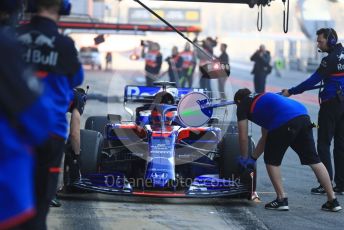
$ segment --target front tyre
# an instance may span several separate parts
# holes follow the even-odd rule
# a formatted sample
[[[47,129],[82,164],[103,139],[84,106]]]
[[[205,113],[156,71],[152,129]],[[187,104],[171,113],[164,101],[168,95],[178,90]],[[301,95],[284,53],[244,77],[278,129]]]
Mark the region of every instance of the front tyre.
[[[235,178],[240,175],[240,171],[238,165],[238,159],[240,156],[240,152],[239,135],[237,134],[232,134],[227,133],[223,137],[219,145],[220,159],[219,158],[220,173],[220,177],[228,179],[229,178]],[[249,150],[248,154],[252,154],[253,152],[254,147],[254,143],[251,137],[249,136],[248,150]]]
[[[80,136],[81,134],[80,146],[81,150],[80,155],[80,168],[81,174],[94,173],[98,171],[100,164],[101,153],[103,146],[103,138],[102,134],[96,131],[90,130],[80,130]]]

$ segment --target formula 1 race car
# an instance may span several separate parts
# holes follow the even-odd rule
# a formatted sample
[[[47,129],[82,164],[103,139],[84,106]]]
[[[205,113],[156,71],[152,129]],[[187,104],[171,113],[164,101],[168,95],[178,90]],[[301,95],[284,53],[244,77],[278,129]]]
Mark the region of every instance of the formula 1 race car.
[[[199,118],[199,114],[191,114],[186,111],[180,111],[184,109],[179,105],[188,106],[187,95],[204,95],[201,89],[177,88],[171,82],[160,82],[151,87],[143,86],[126,86],[124,94],[124,108],[132,115],[130,121],[122,121],[120,115],[97,116],[89,117],[85,124],[85,129],[81,131],[81,148],[80,161],[81,179],[71,185],[75,188],[111,194],[168,197],[213,197],[238,195],[253,199],[257,197],[255,192],[256,172],[247,172],[239,167],[237,161],[240,152],[236,127],[234,123],[230,123],[227,130],[221,130],[221,125],[218,118],[210,116],[202,126],[188,125],[185,116],[191,121]],[[249,150],[253,152],[254,144],[250,137]],[[135,105],[134,111],[128,106]],[[140,106],[136,106],[139,102]],[[180,115],[184,112],[184,116]]]

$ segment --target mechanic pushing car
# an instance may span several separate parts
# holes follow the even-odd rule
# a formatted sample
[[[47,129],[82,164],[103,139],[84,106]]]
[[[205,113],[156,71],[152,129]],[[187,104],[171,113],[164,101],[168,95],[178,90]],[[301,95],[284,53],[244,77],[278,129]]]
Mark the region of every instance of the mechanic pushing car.
[[[238,163],[247,168],[253,168],[256,160],[264,151],[264,161],[271,181],[277,194],[277,198],[271,202],[265,205],[265,209],[278,210],[289,210],[288,199],[285,195],[282,184],[281,178],[280,167],[284,154],[289,146],[298,154],[301,164],[310,166],[314,172],[319,182],[324,188],[326,192],[328,201],[322,205],[322,210],[336,212],[342,209],[337,200],[333,191],[328,172],[317,154],[313,137],[312,128],[312,124],[306,108],[300,103],[280,95],[272,93],[252,94],[249,89],[245,88],[239,90],[235,93],[234,100],[237,106],[237,115],[241,157]],[[262,135],[252,155],[248,157],[248,120],[253,122],[262,127]]]
[[[328,56],[323,58],[319,67],[309,78],[295,87],[283,90],[283,94],[286,96],[290,96],[296,94],[300,94],[323,80],[323,89],[319,94],[320,108],[318,118],[318,123],[319,127],[318,132],[318,141],[317,149],[321,160],[324,164],[329,174],[332,182],[333,176],[332,163],[330,149],[332,139],[334,139],[334,146],[333,151],[335,171],[334,181],[337,185],[333,189],[338,194],[344,194],[344,107],[344,94],[343,90],[344,84],[344,49],[341,43],[337,43],[338,39],[336,31],[331,28],[322,28],[317,31],[317,39],[318,51],[328,53]],[[321,185],[318,187],[310,189],[312,194],[325,194],[324,188]]]
[[[80,124],[81,116],[83,113],[87,98],[86,91],[82,88],[75,88],[73,91],[73,99],[70,104],[68,111],[71,115],[70,121],[69,136],[65,148],[64,168],[63,175],[63,185],[62,190],[67,192],[74,191],[71,187],[72,184],[80,179],[80,166],[79,162],[80,150]],[[50,207],[60,207],[61,205],[59,200],[56,196],[51,200]]]
[[[42,86],[39,82],[28,70],[21,59],[20,46],[15,37],[14,27],[23,3],[21,0],[1,0],[0,5],[0,99],[0,149],[1,147],[0,157],[0,229],[14,228],[32,218],[35,214],[33,173],[34,162],[33,147],[43,142],[48,135],[49,128],[53,124],[54,117],[49,109],[49,103],[46,97],[41,96],[42,90]]]
[[[73,100],[70,105],[68,112],[71,113],[70,126],[70,131],[65,150],[64,175],[64,185],[67,191],[71,184],[80,179],[80,167],[79,163],[80,149],[80,124],[81,116],[83,113],[87,98],[87,95],[85,90],[81,88],[75,88],[73,91],[74,96]]]
[[[78,58],[77,52],[73,40],[60,34],[56,23],[61,15],[68,15],[71,9],[71,5],[68,0],[31,0],[28,5],[28,11],[35,14],[29,23],[18,28],[17,32],[19,41],[22,43],[24,50],[24,59],[27,63],[32,64],[38,78],[40,78],[45,85],[46,89],[43,95],[53,100],[50,108],[58,119],[54,126],[50,131],[50,136],[48,140],[37,149],[36,187],[37,207],[37,216],[24,227],[32,229],[46,229],[46,220],[49,209],[50,202],[56,190],[58,176],[61,170],[60,167],[65,140],[67,136],[67,125],[66,112],[72,97],[72,89],[81,84],[83,80],[83,70]]]

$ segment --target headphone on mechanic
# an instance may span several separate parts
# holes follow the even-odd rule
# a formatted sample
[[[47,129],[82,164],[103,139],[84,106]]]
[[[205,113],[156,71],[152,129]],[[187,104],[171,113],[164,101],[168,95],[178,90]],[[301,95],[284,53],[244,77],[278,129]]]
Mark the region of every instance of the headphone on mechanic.
[[[69,0],[61,0],[60,8],[59,11],[59,15],[70,15],[71,11],[72,5]],[[36,0],[28,0],[27,3],[27,9],[26,11],[30,13],[36,13],[37,11],[37,7]]]
[[[327,42],[328,47],[330,48],[334,47],[337,43],[337,37],[334,30],[331,28],[327,28],[328,31]]]

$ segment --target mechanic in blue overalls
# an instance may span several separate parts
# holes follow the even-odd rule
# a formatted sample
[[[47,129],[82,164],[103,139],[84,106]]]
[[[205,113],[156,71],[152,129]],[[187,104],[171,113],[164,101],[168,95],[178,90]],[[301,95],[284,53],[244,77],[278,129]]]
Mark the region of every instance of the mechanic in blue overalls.
[[[33,147],[42,143],[48,136],[48,131],[53,122],[53,117],[49,109],[49,103],[45,97],[41,97],[42,90],[42,86],[38,80],[34,77],[26,67],[21,59],[20,46],[15,37],[14,25],[22,4],[22,0],[1,0],[0,5],[0,114],[0,209],[0,229],[12,228],[24,223],[34,216],[35,212],[33,171],[34,163],[34,156]]]
[[[313,74],[306,80],[295,87],[283,90],[283,94],[287,96],[299,94],[309,89],[322,81],[324,88],[319,94],[320,108],[318,116],[318,123],[319,127],[318,132],[317,150],[321,160],[326,167],[332,182],[333,178],[333,174],[330,149],[332,139],[334,139],[334,147],[333,151],[335,172],[334,179],[336,185],[333,189],[338,194],[344,195],[344,92],[344,49],[341,43],[337,43],[338,38],[335,30],[331,28],[322,28],[317,31],[317,44],[319,52],[325,52],[329,55],[323,58],[320,65],[314,74]],[[321,185],[318,187],[310,189],[312,194],[325,194],[324,188]]]
[[[73,91],[73,99],[69,105],[68,112],[71,113],[69,133],[68,139],[64,150],[65,154],[64,163],[63,180],[63,184],[62,191],[67,192],[73,192],[74,188],[70,186],[80,179],[80,166],[79,162],[80,150],[80,128],[81,116],[83,113],[87,98],[86,91],[82,88],[75,88]],[[55,196],[50,203],[50,207],[60,207],[61,205],[59,199]]]
[[[18,28],[18,40],[22,43],[24,50],[24,59],[27,63],[32,64],[38,76],[46,86],[45,96],[52,98],[52,104],[50,108],[58,119],[55,125],[50,131],[50,138],[41,146],[37,150],[38,157],[36,177],[37,215],[27,227],[33,229],[46,229],[46,220],[49,209],[50,202],[56,191],[57,182],[59,173],[62,171],[60,167],[65,141],[67,137],[67,132],[68,124],[66,114],[68,107],[73,95],[73,88],[81,84],[84,76],[82,67],[78,59],[78,54],[72,39],[62,35],[58,32],[58,27],[56,23],[61,15],[69,15],[71,6],[68,0],[36,0],[34,1],[29,1],[29,12],[38,12],[32,18],[29,23]]]
[[[289,146],[298,154],[302,165],[309,165],[324,188],[327,194],[328,201],[322,206],[322,210],[335,212],[342,209],[339,204],[332,189],[331,182],[327,171],[325,167],[321,162],[317,154],[313,137],[312,126],[307,110],[301,103],[277,94],[272,93],[252,94],[250,90],[246,88],[237,91],[234,97],[234,100],[237,106],[237,116],[241,156],[239,162],[242,167],[252,170],[256,160],[264,151],[264,160],[268,174],[278,197],[265,205],[265,209],[278,210],[289,210],[288,199],[285,195],[281,178],[280,167],[284,154]],[[252,155],[248,157],[248,120],[253,122],[262,127],[262,135]]]

